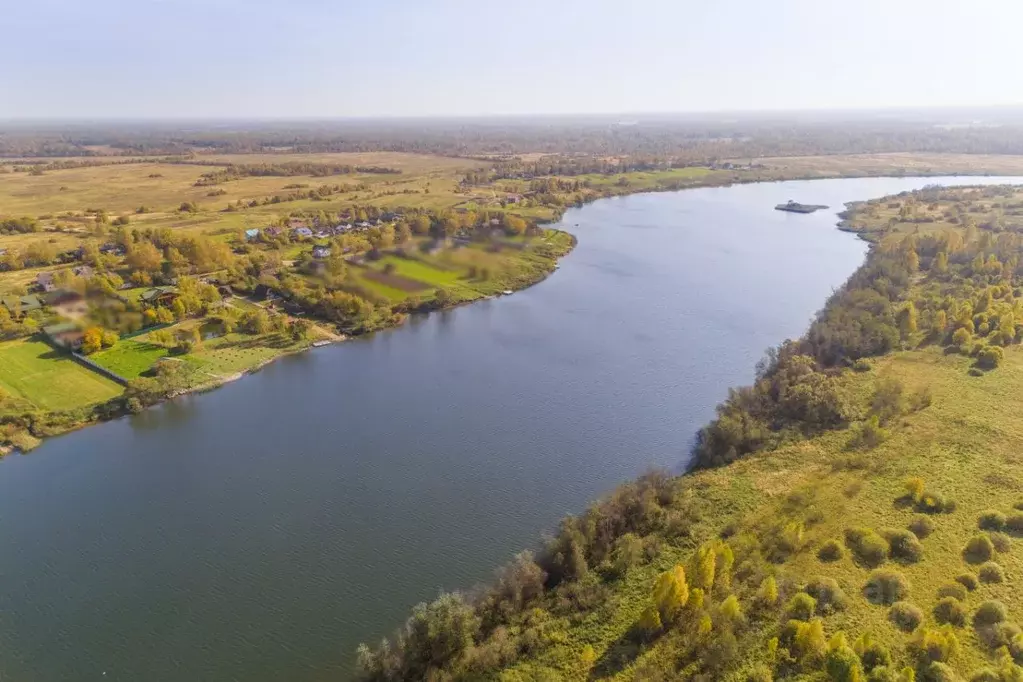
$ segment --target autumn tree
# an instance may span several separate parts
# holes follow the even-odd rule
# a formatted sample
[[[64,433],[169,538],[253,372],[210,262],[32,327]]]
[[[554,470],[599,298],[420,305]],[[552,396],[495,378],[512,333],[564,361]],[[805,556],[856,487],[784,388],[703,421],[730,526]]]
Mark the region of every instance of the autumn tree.
[[[660,574],[655,583],[653,591],[653,601],[656,606],[663,622],[671,621],[683,607],[689,602],[689,589],[684,570],[679,564],[671,569]]]
[[[84,354],[91,354],[97,352],[102,349],[103,333],[102,328],[96,327],[91,327],[85,331],[82,341],[81,349]]]

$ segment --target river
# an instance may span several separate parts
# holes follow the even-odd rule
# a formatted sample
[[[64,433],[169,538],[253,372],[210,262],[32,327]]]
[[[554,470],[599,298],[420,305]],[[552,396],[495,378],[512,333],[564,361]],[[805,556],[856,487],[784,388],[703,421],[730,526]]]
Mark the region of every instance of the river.
[[[561,226],[579,236],[579,246],[544,283],[510,296],[412,320],[402,328],[281,360],[260,372],[207,394],[185,397],[147,412],[50,440],[31,454],[0,461],[0,677],[19,681],[336,680],[348,678],[356,644],[392,632],[414,603],[488,578],[496,566],[598,496],[651,467],[683,469],[693,436],[731,386],[748,382],[765,348],[801,334],[826,297],[862,262],[866,244],[834,227],[843,203],[937,183],[936,179],[873,178],[745,185],[607,199],[566,213]],[[773,206],[789,199],[833,207],[809,216],[777,212]]]

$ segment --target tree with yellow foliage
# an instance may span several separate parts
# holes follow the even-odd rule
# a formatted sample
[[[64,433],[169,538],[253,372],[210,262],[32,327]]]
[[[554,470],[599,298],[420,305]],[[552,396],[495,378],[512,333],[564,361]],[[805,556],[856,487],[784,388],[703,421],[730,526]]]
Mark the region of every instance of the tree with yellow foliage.
[[[655,583],[653,591],[653,601],[657,608],[663,622],[671,621],[683,606],[689,602],[689,589],[684,570],[679,564],[659,575]]]

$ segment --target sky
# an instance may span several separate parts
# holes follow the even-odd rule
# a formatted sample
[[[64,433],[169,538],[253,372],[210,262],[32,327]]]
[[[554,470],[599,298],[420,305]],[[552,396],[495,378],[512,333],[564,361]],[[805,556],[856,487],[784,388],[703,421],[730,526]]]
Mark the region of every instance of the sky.
[[[1023,72],[1018,33],[1023,23],[1023,0],[517,0],[513,2],[443,0],[0,0],[0,118],[311,118],[676,112],[997,105],[1023,105]]]

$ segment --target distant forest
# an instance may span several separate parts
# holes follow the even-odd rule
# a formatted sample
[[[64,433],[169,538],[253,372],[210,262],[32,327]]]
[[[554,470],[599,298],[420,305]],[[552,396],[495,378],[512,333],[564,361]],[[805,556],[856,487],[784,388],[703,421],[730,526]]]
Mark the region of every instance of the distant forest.
[[[693,116],[595,117],[387,120],[346,120],[317,122],[63,123],[0,123],[0,157],[131,155],[163,155],[193,152],[240,153],[293,153],[390,151],[476,157],[508,157],[528,153],[573,154],[608,157],[640,155],[694,163],[728,158],[855,153],[924,152],[1023,154],[1023,109],[994,109],[861,114],[857,113]]]

